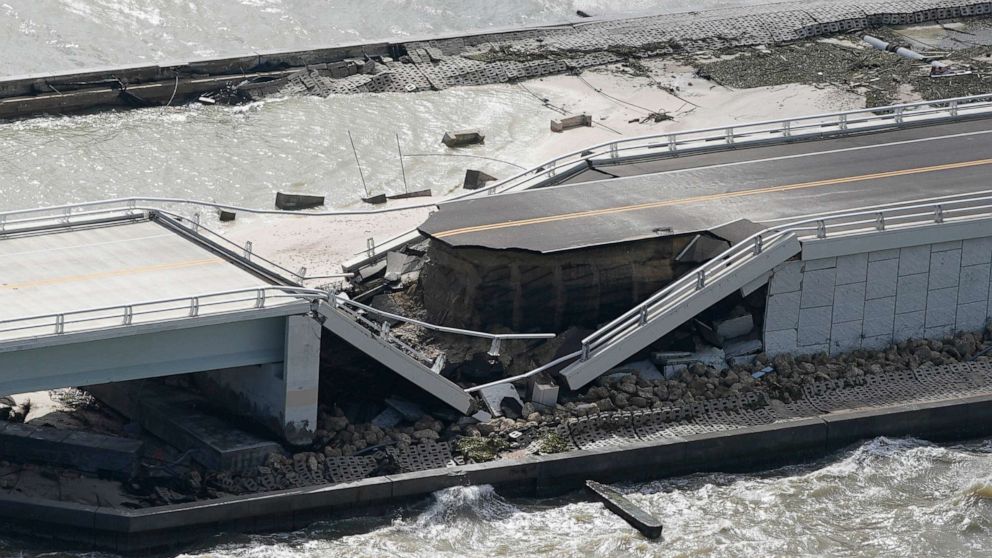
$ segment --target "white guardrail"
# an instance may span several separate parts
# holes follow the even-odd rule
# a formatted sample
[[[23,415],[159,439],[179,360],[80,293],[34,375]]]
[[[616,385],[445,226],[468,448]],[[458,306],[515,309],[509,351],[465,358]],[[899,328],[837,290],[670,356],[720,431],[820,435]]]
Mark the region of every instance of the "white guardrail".
[[[927,101],[812,115],[776,120],[763,121],[619,139],[593,146],[557,157],[538,166],[476,191],[451,198],[447,201],[455,200],[484,192],[494,194],[527,189],[541,184],[559,175],[583,169],[591,165],[608,165],[636,160],[662,157],[709,149],[744,146],[870,131],[967,117],[992,116],[992,93],[964,97]]]
[[[782,119],[648,135],[614,140],[562,155],[483,188],[449,197],[441,201],[374,209],[294,212],[244,207],[193,199],[154,197],[135,197],[112,199],[42,208],[0,212],[0,234],[26,224],[54,219],[66,221],[100,211],[148,208],[154,204],[173,204],[265,215],[288,215],[318,217],[369,215],[435,207],[439,204],[473,197],[517,191],[539,186],[556,177],[579,171],[592,165],[603,165],[685,154],[706,150],[840,135],[972,117],[992,116],[992,94],[984,94]],[[370,259],[411,239],[416,230],[412,230],[371,246],[359,253]]]
[[[624,339],[628,335],[727,277],[769,247],[794,235],[800,240],[821,239],[841,236],[858,235],[981,219],[992,219],[992,190],[915,202],[890,204],[863,210],[835,213],[813,217],[766,229],[742,241],[656,293],[646,300],[583,339],[578,357],[580,361],[586,361]]]
[[[198,213],[191,218],[157,207],[138,205],[143,201],[148,203],[149,199],[127,198],[4,212],[0,214],[0,235],[42,228],[53,228],[77,225],[113,219],[132,218],[148,218],[152,213],[167,218],[170,224],[182,227],[191,233],[221,246],[243,261],[265,269],[270,272],[300,284],[307,280],[344,278],[353,277],[351,273],[316,276],[307,276],[307,268],[303,267],[298,270],[290,270],[256,253],[250,240],[241,246],[203,224]]]
[[[169,320],[194,318],[208,315],[245,310],[268,308],[295,301],[310,301],[326,299],[327,293],[321,290],[282,286],[264,286],[198,294],[174,298],[149,300],[132,303],[67,311],[0,320],[0,341],[48,336],[129,326]]]

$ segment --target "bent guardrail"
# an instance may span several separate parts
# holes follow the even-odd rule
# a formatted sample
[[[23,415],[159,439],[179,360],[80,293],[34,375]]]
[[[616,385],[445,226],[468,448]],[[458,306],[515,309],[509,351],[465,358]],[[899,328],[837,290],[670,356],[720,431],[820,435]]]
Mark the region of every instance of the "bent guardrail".
[[[839,212],[810,217],[766,229],[740,242],[672,283],[583,339],[577,360],[562,371],[565,375],[611,349],[648,324],[677,309],[686,302],[725,280],[748,263],[779,243],[793,239],[804,240],[834,238],[839,236],[872,234],[881,232],[992,218],[992,190],[909,202],[888,204],[851,212]],[[583,380],[589,381],[607,370],[603,370],[596,374],[584,374]]]
[[[439,372],[445,361],[432,358],[399,339],[394,335],[388,320],[397,321],[417,326],[442,333],[487,339],[491,340],[489,355],[494,357],[499,355],[503,340],[524,340],[547,339],[556,337],[555,333],[530,333],[496,334],[437,325],[377,309],[350,299],[340,294],[330,293],[328,299],[336,309],[349,316],[385,341],[393,344],[411,357],[427,364]],[[368,314],[377,315],[385,319],[379,322],[368,319]]]

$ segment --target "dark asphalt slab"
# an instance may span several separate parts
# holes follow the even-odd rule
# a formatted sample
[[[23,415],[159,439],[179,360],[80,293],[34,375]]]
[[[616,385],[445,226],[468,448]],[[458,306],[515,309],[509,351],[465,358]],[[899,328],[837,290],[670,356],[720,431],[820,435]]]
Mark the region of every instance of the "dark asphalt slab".
[[[760,222],[875,205],[992,189],[992,120],[982,120],[826,140],[722,152],[635,165],[647,174],[566,185],[442,204],[420,228],[423,233],[453,245],[551,252],[671,234],[699,232],[742,218]],[[630,171],[632,166],[606,168]]]

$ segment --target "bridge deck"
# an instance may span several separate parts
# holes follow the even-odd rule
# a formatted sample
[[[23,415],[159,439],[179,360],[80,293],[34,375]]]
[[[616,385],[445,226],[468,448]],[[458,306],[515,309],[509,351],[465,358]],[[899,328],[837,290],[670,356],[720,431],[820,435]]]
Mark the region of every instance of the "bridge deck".
[[[552,252],[646,238],[661,234],[677,234],[706,230],[740,218],[761,222],[810,214],[989,189],[992,164],[992,121],[980,120],[811,142],[738,150],[601,169],[614,174],[650,173],[603,180],[600,172],[585,173],[572,180],[598,180],[496,196],[484,197],[444,204],[421,227],[422,232],[451,245]]]
[[[63,313],[146,301],[188,297],[206,293],[267,286],[269,282],[200,245],[153,221],[142,220],[98,225],[75,229],[54,230],[10,237],[0,240],[0,321],[44,314]],[[52,322],[49,318],[24,325],[36,326],[28,330],[2,331],[14,326],[0,324],[0,340],[49,334]],[[173,312],[155,312],[156,319],[189,315],[188,304],[173,304],[178,308]],[[65,331],[93,327],[93,321],[83,326],[71,323],[70,317],[66,317]],[[108,312],[107,326],[119,319],[120,312]],[[161,305],[150,309],[163,310],[169,305]]]

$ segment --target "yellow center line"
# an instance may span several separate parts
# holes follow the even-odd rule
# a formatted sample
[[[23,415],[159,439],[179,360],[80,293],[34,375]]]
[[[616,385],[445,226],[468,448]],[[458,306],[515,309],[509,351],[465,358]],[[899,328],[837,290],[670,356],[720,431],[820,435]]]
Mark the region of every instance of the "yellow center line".
[[[145,273],[171,270],[223,263],[220,258],[208,258],[159,264],[84,274],[41,279],[19,283],[12,283],[0,284],[0,289],[8,289],[15,290],[25,288],[45,286],[66,283],[85,281]]]
[[[575,212],[555,215],[459,228],[441,232],[434,235],[437,239],[463,234],[546,223],[656,208],[719,200],[763,194],[789,191],[856,182],[972,167],[992,164],[992,159],[976,160],[862,175],[820,180],[816,181],[730,192],[651,202],[608,208]]]

